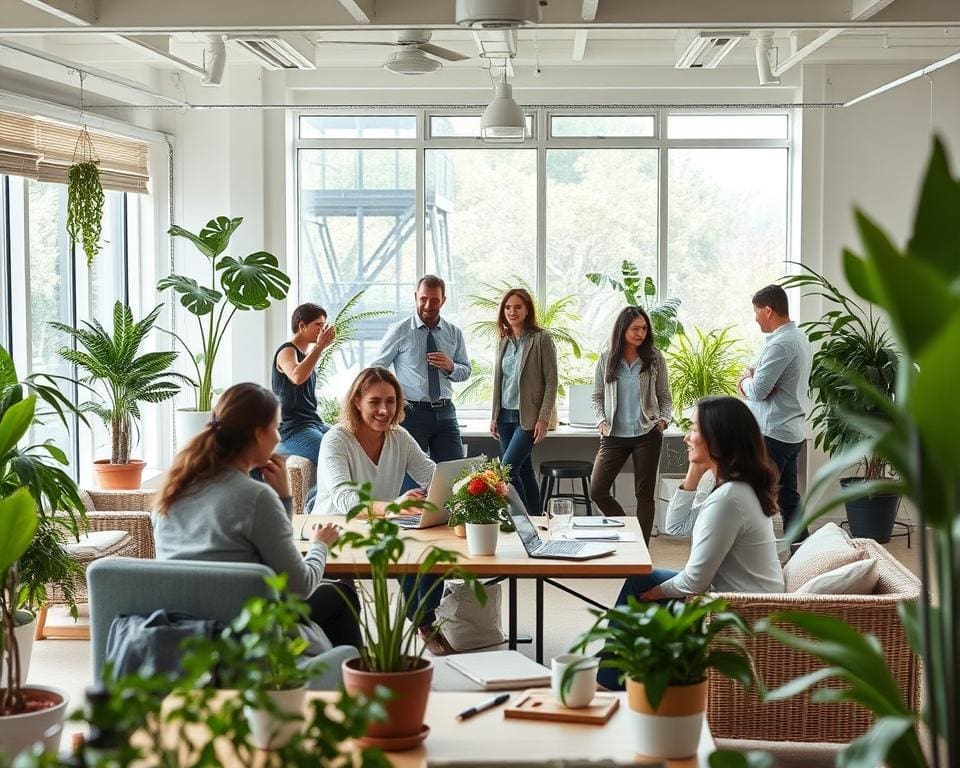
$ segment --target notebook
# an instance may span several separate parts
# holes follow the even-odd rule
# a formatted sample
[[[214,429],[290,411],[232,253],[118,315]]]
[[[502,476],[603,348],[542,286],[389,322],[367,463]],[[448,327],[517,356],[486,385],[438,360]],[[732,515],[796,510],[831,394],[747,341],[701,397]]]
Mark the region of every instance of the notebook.
[[[517,651],[506,650],[453,655],[444,657],[447,663],[451,668],[464,675],[488,690],[519,689],[546,685],[550,685],[551,673],[548,668],[536,662]]]

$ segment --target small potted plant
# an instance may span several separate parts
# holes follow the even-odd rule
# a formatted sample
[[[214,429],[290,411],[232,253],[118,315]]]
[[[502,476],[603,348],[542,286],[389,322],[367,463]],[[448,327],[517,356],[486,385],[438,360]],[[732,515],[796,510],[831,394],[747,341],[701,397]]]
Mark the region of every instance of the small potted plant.
[[[750,659],[736,635],[750,634],[749,626],[721,600],[695,597],[687,601],[671,601],[668,605],[640,603],[631,595],[627,603],[601,612],[594,610],[595,624],[571,647],[571,652],[585,652],[589,643],[599,640],[606,641],[599,666],[618,670],[622,681],[625,677],[629,705],[635,714],[635,746],[638,753],[655,758],[682,758],[695,754],[700,740],[707,700],[707,671],[712,668],[748,687],[752,680]],[[572,675],[576,668],[571,666],[567,675]]]
[[[213,400],[213,373],[218,351],[231,321],[238,310],[264,310],[270,307],[271,300],[281,301],[287,297],[291,279],[280,269],[277,257],[265,251],[258,251],[239,258],[223,255],[243,219],[221,216],[209,221],[198,234],[175,225],[167,231],[173,237],[181,237],[192,242],[206,259],[210,277],[210,285],[201,285],[193,278],[173,273],[157,282],[158,292],[170,288],[180,296],[180,303],[196,318],[201,330],[200,351],[194,351],[179,334],[174,336],[187,352],[196,372],[196,380],[192,381],[196,394],[194,410],[178,410],[176,427],[178,440],[182,443],[197,433],[210,418]]]
[[[77,367],[84,375],[76,382],[97,394],[94,384],[102,384],[103,393],[98,400],[87,401],[80,406],[81,410],[92,412],[102,420],[111,433],[111,458],[94,460],[94,471],[100,488],[115,490],[134,490],[140,487],[145,461],[130,458],[133,430],[139,431],[138,424],[141,417],[140,402],[158,403],[173,397],[181,390],[177,379],[190,380],[169,370],[178,356],[178,352],[162,351],[138,354],[140,346],[153,327],[163,305],[158,305],[143,320],[135,321],[130,307],[117,300],[113,309],[113,329],[111,334],[96,318],[82,329],[52,321],[50,325],[75,340],[78,349],[65,346],[57,350],[60,357]]]
[[[448,524],[453,526],[464,525],[468,551],[469,555],[493,555],[496,550],[500,526],[505,517],[510,476],[510,465],[503,465],[497,458],[478,462],[465,471],[454,484],[449,502],[451,513]]]
[[[428,735],[430,729],[423,723],[432,677],[432,663],[423,657],[425,647],[418,643],[418,627],[422,625],[429,597],[434,589],[442,589],[443,579],[462,578],[482,605],[486,600],[486,593],[479,582],[456,565],[456,554],[434,546],[427,546],[419,557],[409,555],[401,528],[387,518],[374,516],[371,484],[358,485],[359,503],[347,515],[348,521],[361,516],[367,523],[362,531],[349,530],[334,545],[335,550],[351,548],[364,550],[370,569],[357,581],[362,605],[358,619],[364,639],[359,658],[345,661],[343,665],[344,686],[350,694],[373,698],[379,688],[389,689],[393,695],[385,704],[387,722],[373,724],[361,743],[391,750],[414,748]],[[414,576],[413,588],[397,592],[391,589],[391,582],[399,572]],[[387,515],[423,505],[422,500],[388,504]],[[420,587],[428,575],[439,576],[422,595]]]

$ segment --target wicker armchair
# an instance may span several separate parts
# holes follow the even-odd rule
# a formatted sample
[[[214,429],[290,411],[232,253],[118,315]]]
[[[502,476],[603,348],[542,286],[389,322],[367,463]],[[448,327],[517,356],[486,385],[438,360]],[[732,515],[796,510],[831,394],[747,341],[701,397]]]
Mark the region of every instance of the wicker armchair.
[[[917,577],[872,539],[854,539],[853,543],[877,559],[880,576],[874,595],[824,595],[787,593],[780,595],[720,593],[721,597],[750,624],[776,611],[805,611],[827,615],[846,621],[863,634],[873,634],[881,642],[888,665],[908,704],[916,711],[920,702],[920,660],[910,649],[897,612],[898,602],[919,600],[921,585]],[[708,720],[714,738],[777,741],[847,743],[862,735],[872,725],[872,714],[855,704],[814,703],[807,693],[782,701],[761,703],[754,692],[746,692],[737,684],[711,670],[709,677]],[[784,647],[769,636],[759,635],[745,643],[754,658],[758,672],[770,690],[823,667],[807,654]],[[836,687],[839,683],[829,682],[818,687]]]
[[[90,531],[115,530],[124,530],[130,533],[137,547],[130,556],[148,559],[155,559],[155,549],[150,511],[155,491],[149,490],[116,491],[95,489],[81,491],[81,497],[86,505]]]
[[[308,490],[316,483],[316,465],[307,459],[293,455],[289,455],[286,462],[288,481],[290,489],[293,507],[293,515],[300,515],[305,513],[305,501]]]

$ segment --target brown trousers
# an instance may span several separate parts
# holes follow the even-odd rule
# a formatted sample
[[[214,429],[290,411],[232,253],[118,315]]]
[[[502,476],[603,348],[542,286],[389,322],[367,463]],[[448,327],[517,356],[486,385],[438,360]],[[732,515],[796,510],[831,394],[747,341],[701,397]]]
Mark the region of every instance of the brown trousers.
[[[655,495],[657,474],[663,437],[661,431],[655,428],[643,436],[627,438],[607,436],[600,439],[600,448],[595,460],[590,489],[591,498],[606,516],[624,516],[624,510],[611,493],[611,486],[628,459],[632,458],[637,509],[637,517],[643,532],[645,542],[649,543],[655,516]]]

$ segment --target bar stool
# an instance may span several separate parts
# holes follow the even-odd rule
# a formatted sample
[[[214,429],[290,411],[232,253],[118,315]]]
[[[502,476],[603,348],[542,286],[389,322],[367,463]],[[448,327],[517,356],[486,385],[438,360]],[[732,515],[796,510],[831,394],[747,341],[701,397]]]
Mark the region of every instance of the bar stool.
[[[550,498],[570,498],[575,505],[579,504],[585,507],[587,515],[593,515],[593,507],[589,494],[589,486],[592,475],[593,463],[588,461],[560,460],[540,462],[540,468],[541,476],[540,489],[544,513]],[[561,494],[559,482],[565,479],[570,481],[574,492]],[[576,493],[576,482],[579,478],[583,493]]]

